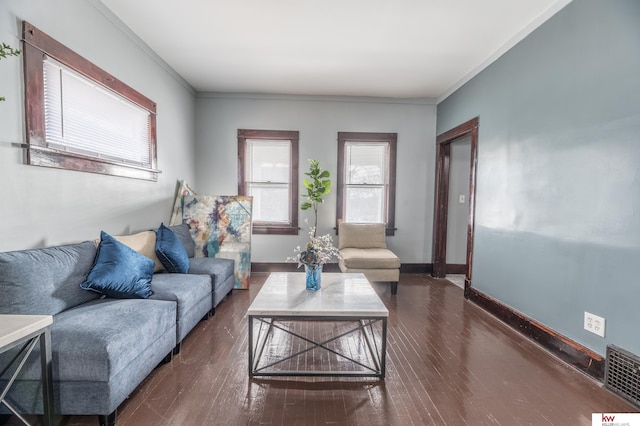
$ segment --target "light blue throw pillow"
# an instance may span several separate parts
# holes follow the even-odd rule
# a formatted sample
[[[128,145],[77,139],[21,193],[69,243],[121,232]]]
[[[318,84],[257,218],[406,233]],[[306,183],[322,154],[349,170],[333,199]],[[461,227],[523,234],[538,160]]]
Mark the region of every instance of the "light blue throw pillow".
[[[181,273],[186,274],[189,269],[189,260],[187,252],[177,235],[169,228],[162,223],[157,231],[156,245],[155,249],[157,257],[168,272],[173,273]]]
[[[81,288],[94,291],[115,298],[147,298],[153,294],[151,290],[151,281],[155,264],[152,260],[121,243],[105,232],[101,230],[101,240],[94,264],[86,280],[80,284]]]

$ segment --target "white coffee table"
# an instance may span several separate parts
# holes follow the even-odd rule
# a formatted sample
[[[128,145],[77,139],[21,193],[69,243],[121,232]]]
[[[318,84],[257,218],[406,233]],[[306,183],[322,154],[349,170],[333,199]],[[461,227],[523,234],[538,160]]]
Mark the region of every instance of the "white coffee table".
[[[5,398],[8,392],[35,346],[39,341],[40,349],[41,373],[43,400],[43,420],[45,425],[54,425],[52,368],[51,341],[50,327],[54,321],[51,315],[7,315],[1,314],[0,319],[0,353],[4,352],[19,345],[23,345],[18,356],[13,362],[16,366],[14,371],[4,389],[0,389],[0,404],[4,405],[24,423],[29,424]]]
[[[249,340],[249,376],[363,376],[385,378],[388,310],[363,274],[323,273],[321,289],[317,291],[305,290],[305,273],[271,273],[247,311]],[[315,348],[326,351],[326,360],[337,359],[342,366],[347,361],[350,369],[340,370],[332,368],[330,361],[328,369],[308,369],[309,361],[290,362],[297,357],[307,357]],[[299,326],[298,322],[346,322],[337,334],[331,332],[329,336],[315,336],[314,327]],[[358,339],[362,344],[357,343],[337,344],[343,338]],[[286,339],[289,343],[294,338],[298,343],[293,350],[291,344],[282,344]],[[262,359],[266,345],[270,353],[265,363]],[[286,368],[295,363],[296,369]],[[278,356],[280,343],[282,356]],[[279,333],[279,337],[274,337],[274,333]]]

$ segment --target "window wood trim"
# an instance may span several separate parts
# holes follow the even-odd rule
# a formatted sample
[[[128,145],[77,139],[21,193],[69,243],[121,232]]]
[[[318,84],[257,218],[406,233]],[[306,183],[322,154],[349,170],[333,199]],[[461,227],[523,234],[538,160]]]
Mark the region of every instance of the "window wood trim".
[[[385,142],[389,144],[389,160],[388,171],[389,187],[385,194],[387,210],[386,235],[391,236],[395,235],[395,208],[396,174],[397,142],[397,133],[346,132],[338,132],[338,149],[336,213],[336,235],[338,231],[338,225],[343,219],[345,190],[344,192],[345,180],[345,165],[344,161],[345,147],[346,142]]]
[[[290,175],[289,196],[290,200],[289,207],[289,215],[291,222],[285,225],[278,223],[253,221],[252,232],[254,234],[298,235],[299,231],[298,222],[298,183],[299,131],[266,130],[238,129],[238,195],[246,195],[245,167],[246,161],[245,157],[246,145],[247,140],[257,139],[268,140],[282,140],[291,142]]]
[[[25,95],[26,140],[25,158],[26,164],[133,178],[156,181],[160,172],[157,168],[156,112],[156,103],[146,97],[27,22],[23,20],[23,52]],[[45,138],[45,120],[43,62],[47,55],[89,79],[136,104],[149,112],[150,150],[150,167],[142,167],[113,160],[48,148]]]

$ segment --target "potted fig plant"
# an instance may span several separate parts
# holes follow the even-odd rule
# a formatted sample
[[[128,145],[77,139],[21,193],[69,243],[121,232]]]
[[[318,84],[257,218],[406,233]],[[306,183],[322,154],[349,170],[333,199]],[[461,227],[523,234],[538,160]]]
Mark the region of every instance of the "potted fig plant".
[[[304,247],[304,249],[298,246],[294,249],[294,257],[286,259],[289,260],[294,260],[298,262],[298,267],[304,265],[306,277],[306,288],[310,290],[318,290],[321,286],[321,275],[323,265],[334,257],[339,258],[339,253],[337,248],[333,244],[333,237],[329,234],[317,236],[318,212],[318,206],[324,202],[323,196],[329,193],[331,184],[330,176],[330,172],[326,170],[322,170],[319,164],[319,160],[309,159],[310,167],[309,171],[304,174],[309,177],[302,182],[307,190],[302,196],[306,201],[300,206],[301,210],[307,210],[312,209],[314,213],[314,224],[310,227],[309,234],[309,240]]]

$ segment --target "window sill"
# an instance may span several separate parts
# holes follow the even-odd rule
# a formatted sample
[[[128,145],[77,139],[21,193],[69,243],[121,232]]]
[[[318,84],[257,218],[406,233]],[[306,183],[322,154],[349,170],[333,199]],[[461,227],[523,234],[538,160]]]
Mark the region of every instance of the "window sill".
[[[299,235],[299,228],[297,227],[283,226],[279,226],[259,225],[254,224],[252,230],[252,234],[278,235]]]
[[[121,163],[109,160],[86,156],[79,154],[64,152],[34,145],[24,144],[26,159],[26,164],[31,165],[94,173],[139,179],[153,181],[157,181],[160,170]]]
[[[385,235],[388,236],[394,236],[397,229],[398,228],[392,227],[386,227],[385,230]],[[338,231],[338,227],[337,226],[333,228],[335,232],[336,235],[339,235]]]

